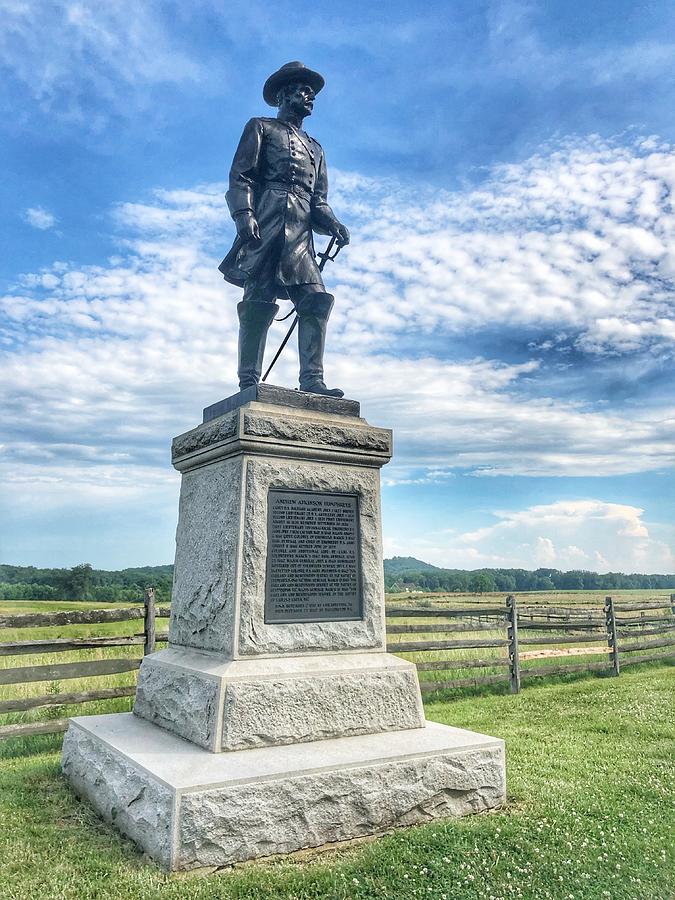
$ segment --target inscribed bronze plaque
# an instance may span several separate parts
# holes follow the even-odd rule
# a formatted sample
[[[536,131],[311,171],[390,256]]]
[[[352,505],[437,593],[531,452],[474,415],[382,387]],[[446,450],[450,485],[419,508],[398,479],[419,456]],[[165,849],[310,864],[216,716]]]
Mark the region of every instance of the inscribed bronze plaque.
[[[287,623],[358,620],[362,618],[362,597],[360,572],[358,499],[356,495],[297,491],[270,490],[268,497],[268,542],[265,602],[265,622],[276,624]]]

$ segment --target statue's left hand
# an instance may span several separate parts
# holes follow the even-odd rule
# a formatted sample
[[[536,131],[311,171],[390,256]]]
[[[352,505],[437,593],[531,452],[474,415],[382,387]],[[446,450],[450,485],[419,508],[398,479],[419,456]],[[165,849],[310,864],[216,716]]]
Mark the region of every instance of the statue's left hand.
[[[335,236],[339,247],[342,247],[350,243],[350,234],[346,226],[340,223],[337,223],[332,231],[333,236]]]

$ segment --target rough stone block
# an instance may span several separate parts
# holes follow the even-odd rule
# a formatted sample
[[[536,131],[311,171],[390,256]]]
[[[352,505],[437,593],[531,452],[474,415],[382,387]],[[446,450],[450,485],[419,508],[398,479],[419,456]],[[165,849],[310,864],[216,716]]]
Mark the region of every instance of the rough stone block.
[[[257,682],[236,682],[227,686],[223,714],[222,750],[230,750],[322,740],[338,736],[355,735],[421,727],[424,723],[424,716],[416,700],[418,688],[416,672],[408,670],[393,672],[384,669],[380,671],[314,675],[298,678]]]
[[[363,419],[342,407],[338,413],[332,409],[337,402],[326,398],[308,403],[279,406],[266,397],[266,402],[251,400],[176,437],[172,445],[172,463],[179,471],[186,472],[212,461],[246,453],[283,457],[296,456],[322,461],[343,461],[361,465],[380,467],[388,462],[392,453],[392,430],[372,426]],[[340,407],[346,401],[337,401]]]
[[[493,808],[503,802],[505,789],[503,741],[425,721],[415,665],[387,654],[382,561],[379,470],[392,456],[392,434],[359,418],[357,403],[260,387],[205,410],[206,423],[174,439],[173,464],[182,474],[169,647],[145,658],[140,669],[134,714],[73,718],[63,748],[63,771],[77,793],[167,870],[219,866],[378,833],[391,828]],[[340,531],[336,500],[305,500],[311,494],[348,495],[349,521]],[[269,616],[264,621],[268,554],[268,502],[271,491],[279,491],[269,514],[274,553],[270,553]],[[293,515],[275,515],[282,502],[295,505]],[[333,578],[338,564],[348,579]]]
[[[171,867],[175,803],[175,791],[128,758],[120,751],[126,730],[124,717],[108,716],[108,734],[113,741],[101,740],[94,731],[71,724],[64,739],[62,754],[62,770],[75,792],[89,802],[104,820],[129,837],[153,859],[165,868]]]
[[[176,535],[176,551],[170,627],[170,642],[177,644],[232,653],[236,631],[236,564],[239,551],[240,500],[244,475],[242,460],[233,458],[213,463],[206,469],[186,473],[182,480],[179,507],[179,522]]]
[[[215,749],[217,737],[220,694],[219,680],[198,669],[175,665],[162,664],[162,655],[171,651],[160,651],[158,653],[144,658],[139,672],[134,707],[134,713],[207,749]],[[193,659],[199,654],[192,652]]]
[[[76,791],[166,869],[184,869],[215,866],[376,834],[392,828],[478,812],[499,806],[505,799],[504,746],[501,740],[433,723],[420,729],[218,754],[210,753],[129,714],[74,718],[64,744],[63,769]]]
[[[339,654],[231,661],[212,654],[171,647],[145,658],[140,669],[134,714],[215,752],[324,740],[330,738],[424,727],[425,722],[416,670],[413,664],[386,653]]]

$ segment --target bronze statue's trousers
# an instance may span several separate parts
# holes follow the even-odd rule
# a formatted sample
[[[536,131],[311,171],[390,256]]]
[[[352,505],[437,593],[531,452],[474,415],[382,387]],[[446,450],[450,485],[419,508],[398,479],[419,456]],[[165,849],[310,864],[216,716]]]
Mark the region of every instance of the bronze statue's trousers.
[[[333,295],[323,292],[314,292],[303,297],[295,304],[298,317],[298,346],[300,365],[299,381],[301,390],[310,390],[317,386],[325,389],[323,362],[327,322],[334,303]]]
[[[295,306],[298,317],[298,345],[300,364],[300,388],[304,390],[319,386],[325,388],[323,377],[323,360],[327,322],[334,302],[333,296],[322,290],[323,285],[313,284],[288,286],[288,294]],[[277,289],[272,284],[267,292],[259,282],[246,285],[243,299],[238,305],[239,325],[239,359],[238,372],[240,389],[256,384],[260,381],[268,329],[279,308],[274,301]]]
[[[270,325],[280,307],[273,302],[241,301],[237,307],[239,321],[238,368],[239,386],[242,390],[259,382],[261,376],[267,333]]]

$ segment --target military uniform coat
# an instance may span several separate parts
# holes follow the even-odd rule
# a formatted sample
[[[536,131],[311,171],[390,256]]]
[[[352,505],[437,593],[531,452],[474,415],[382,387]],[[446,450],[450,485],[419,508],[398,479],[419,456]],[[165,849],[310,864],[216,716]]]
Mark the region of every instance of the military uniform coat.
[[[327,201],[328,182],[324,155],[320,144],[301,130],[279,119],[260,117],[251,119],[246,125],[233,160],[226,199],[232,216],[245,211],[253,211],[259,226],[261,240],[243,243],[238,237],[219,268],[228,282],[241,286],[248,280],[275,265],[275,279],[279,297],[286,297],[285,287],[300,284],[323,284],[315,258],[312,231],[329,235],[338,223]]]

